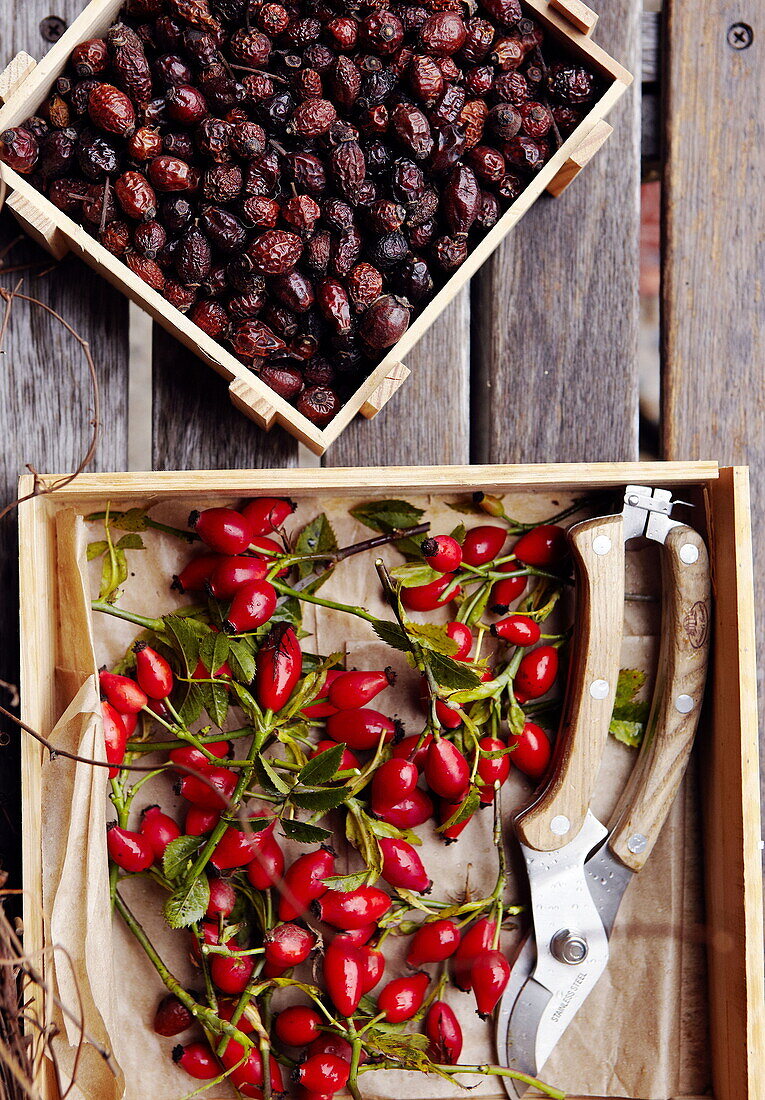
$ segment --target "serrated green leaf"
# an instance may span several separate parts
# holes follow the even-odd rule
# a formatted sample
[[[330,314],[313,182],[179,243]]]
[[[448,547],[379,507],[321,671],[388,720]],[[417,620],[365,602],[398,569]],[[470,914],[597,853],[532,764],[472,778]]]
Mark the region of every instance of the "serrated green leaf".
[[[466,663],[454,661],[451,657],[430,650],[426,655],[428,665],[436,681],[441,687],[456,691],[477,688],[481,681],[479,676]]]
[[[284,600],[280,600],[269,622],[269,627],[278,622],[286,622],[298,630],[302,621],[302,610],[299,601],[292,596]],[[301,590],[307,593],[313,592],[318,585]]]
[[[614,709],[618,708],[634,699],[646,682],[647,676],[644,670],[624,668],[619,671],[614,703]]]
[[[229,651],[228,660],[234,677],[246,684],[250,684],[254,680],[256,670],[255,655],[252,648],[245,639],[229,639]]]
[[[620,719],[612,718],[609,728],[610,734],[617,740],[627,745],[632,748],[638,748],[642,742],[644,731],[644,723]]]
[[[343,744],[336,744],[308,761],[297,775],[297,781],[306,786],[321,786],[334,778],[340,765],[345,748]]]
[[[116,548],[121,550],[134,549],[145,549],[144,544],[142,539],[138,533],[130,533],[123,535],[116,544]]]
[[[487,583],[480,586],[477,592],[473,593],[471,597],[471,607],[466,619],[466,624],[471,627],[480,622],[484,615],[490,598],[493,587],[493,583]]]
[[[415,587],[431,583],[441,579],[443,575],[424,563],[411,562],[391,569],[391,575],[400,583],[403,588]]]
[[[168,615],[163,618],[164,626],[172,647],[181,659],[187,676],[192,676],[199,660],[200,647],[202,639],[198,630],[194,628],[191,621],[185,617],[174,615]],[[211,634],[209,627],[205,627],[206,632]]]
[[[409,890],[399,887],[395,889],[397,895],[407,902],[410,908],[416,909],[430,914],[430,910],[424,900],[418,895]]]
[[[508,726],[511,734],[518,736],[522,733],[526,722],[526,716],[523,709],[516,699],[513,690],[511,683],[508,687],[509,704],[508,713]]]
[[[397,624],[387,620],[376,619],[372,624],[373,629],[383,642],[395,649],[405,652],[411,652],[412,649],[411,642],[404,630]]]
[[[438,831],[442,832],[469,819],[478,810],[480,803],[480,794],[477,787],[472,786],[469,791],[466,797],[450,818],[438,827]]]
[[[342,876],[330,876],[322,880],[329,888],[343,892],[349,892],[357,889],[366,884],[370,877],[370,871],[366,871]]]
[[[333,787],[316,790],[297,792],[293,790],[290,795],[291,802],[298,807],[314,813],[321,812],[328,812],[338,807],[345,801],[349,794],[349,789],[345,787]]]
[[[187,728],[197,721],[205,708],[203,694],[201,690],[201,686],[197,684],[191,684],[183,701],[177,709],[180,717],[183,723]]]
[[[232,685],[233,690],[238,700],[239,705],[250,718],[257,724],[261,723],[262,717],[262,711],[255,698],[247,688],[240,684],[234,681]]]
[[[227,716],[229,707],[229,697],[227,689],[223,684],[209,682],[205,682],[198,685],[200,689],[204,703],[204,708],[213,723],[219,727],[223,725]]]
[[[198,852],[202,838],[198,836],[192,836],[182,835],[169,843],[165,850],[163,857],[163,872],[166,878],[173,880],[183,875],[187,868],[189,862]]]
[[[126,512],[113,515],[111,521],[113,526],[121,530],[133,532],[145,531],[147,528],[147,521],[146,509],[134,508],[126,511]]]
[[[197,923],[204,915],[209,903],[210,893],[209,883],[206,875],[201,875],[188,884],[182,884],[167,900],[164,908],[165,918],[170,927],[176,929],[185,928]]]
[[[466,534],[466,528],[464,524],[460,523],[450,532],[450,536],[461,545],[463,545]]]
[[[125,556],[122,551],[114,549],[112,553],[107,552],[103,559],[99,598],[110,602],[114,602],[118,590],[127,578],[128,572]]]
[[[230,653],[231,645],[229,638],[225,633],[209,631],[200,641],[198,652],[199,658],[210,676],[214,676],[228,659]]]
[[[424,512],[404,500],[390,499],[359,505],[350,510],[350,514],[360,522],[374,530],[386,533],[419,525]]]
[[[267,793],[285,795],[290,792],[290,787],[279,775],[267,759],[262,756],[257,756],[254,761],[254,770],[260,784]]]
[[[307,524],[296,540],[294,549],[297,554],[312,555],[322,553],[331,553],[338,549],[338,545],[334,530],[326,514],[322,513]],[[310,574],[314,567],[314,562],[304,562],[299,565],[299,574],[301,578]]]
[[[288,839],[292,839],[299,843],[318,844],[325,842],[331,835],[329,831],[318,826],[295,820],[283,820],[281,824],[283,835]]]
[[[452,638],[448,634],[445,626],[428,623],[423,624],[411,622],[407,627],[408,631],[422,647],[449,657],[453,656],[459,649],[458,643]]]
[[[87,549],[87,560],[92,561],[103,554],[108,550],[109,543],[105,540],[97,540],[88,544]]]

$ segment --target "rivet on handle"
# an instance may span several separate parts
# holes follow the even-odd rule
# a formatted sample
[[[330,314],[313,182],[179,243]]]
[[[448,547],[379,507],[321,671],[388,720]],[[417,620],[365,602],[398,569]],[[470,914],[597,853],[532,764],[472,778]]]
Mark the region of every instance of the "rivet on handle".
[[[646,850],[648,842],[646,836],[640,833],[635,833],[628,839],[627,846],[630,852],[634,854],[639,854]]]
[[[679,557],[684,564],[693,564],[697,562],[699,558],[699,550],[693,543],[684,543],[679,550]]]
[[[612,541],[607,535],[599,534],[593,539],[592,546],[593,551],[596,555],[603,556],[611,550],[612,546]]]
[[[550,830],[556,835],[561,836],[567,834],[571,827],[571,823],[568,817],[562,814],[554,816],[550,823]]]
[[[684,694],[680,694],[675,701],[675,707],[678,712],[682,714],[689,714],[694,708],[694,702],[691,696]]]
[[[598,700],[603,700],[608,697],[610,690],[608,682],[603,679],[596,679],[590,684],[589,692],[592,698]]]

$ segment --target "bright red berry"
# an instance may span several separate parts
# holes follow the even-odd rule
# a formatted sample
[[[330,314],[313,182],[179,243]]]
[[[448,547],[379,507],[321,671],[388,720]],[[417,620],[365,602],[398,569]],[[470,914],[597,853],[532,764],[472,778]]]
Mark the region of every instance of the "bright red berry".
[[[279,905],[279,919],[284,920],[292,920],[302,915],[312,902],[326,892],[327,888],[324,884],[324,879],[334,874],[335,862],[334,853],[324,847],[307,853],[297,858],[284,875],[284,880],[280,887],[282,894]]]
[[[375,810],[396,804],[409,796],[416,786],[419,778],[419,772],[415,765],[405,760],[393,758],[383,763],[375,772],[371,787],[372,805]]]
[[[267,934],[265,942],[265,956],[268,963],[283,970],[296,966],[305,960],[316,947],[316,936],[307,929],[293,922],[286,922],[278,925]]]
[[[430,979],[427,973],[421,972],[416,974],[395,979],[388,983],[381,992],[378,999],[378,1010],[385,1013],[386,1019],[389,1023],[400,1023],[410,1019],[418,1012],[423,1003]]]
[[[452,573],[458,569],[462,562],[462,549],[456,539],[448,535],[441,535],[423,540],[420,548],[424,558],[428,565],[437,572],[446,573]]]
[[[427,793],[416,787],[409,797],[396,804],[382,808],[376,812],[376,816],[399,829],[411,829],[423,824],[433,815],[433,804]]]
[[[148,841],[152,848],[156,859],[161,860],[168,845],[182,834],[176,822],[166,814],[162,812],[159,806],[155,805],[143,809],[140,832]]]
[[[362,960],[357,945],[346,940],[344,936],[336,936],[330,942],[325,951],[323,966],[324,984],[330,997],[338,1012],[345,1017],[351,1017],[355,1012],[363,993],[363,979]]]
[[[427,893],[432,885],[421,859],[415,848],[404,839],[380,837],[378,841],[383,857],[382,877],[391,887],[408,889],[420,893]]]
[[[514,680],[514,688],[518,696],[522,693],[525,699],[534,699],[543,696],[550,690],[557,676],[559,660],[557,649],[551,646],[543,645],[524,654]]]
[[[241,510],[250,525],[253,535],[258,536],[268,535],[282,527],[284,523],[295,510],[297,506],[293,500],[271,497],[263,497],[251,501]]]
[[[279,844],[272,835],[268,834],[255,850],[254,858],[247,866],[246,874],[250,883],[258,890],[265,890],[272,886],[277,885],[283,875],[285,866],[285,859],[283,851]]]
[[[173,994],[169,994],[160,1001],[154,1017],[153,1026],[155,1033],[167,1037],[172,1037],[188,1029],[193,1024],[194,1019],[188,1008]]]
[[[439,799],[438,816],[439,825],[443,827],[462,807],[464,799],[453,800]],[[465,829],[474,815],[470,814],[469,816],[445,829],[439,829],[439,833],[446,844],[456,841]]]
[[[495,787],[495,783],[504,784],[509,776],[511,768],[510,753],[507,752],[507,747],[501,740],[487,736],[480,739],[479,747],[482,751],[478,766],[478,776],[482,784],[481,801],[487,803],[493,800]],[[482,755],[486,754],[503,753],[499,756]]]
[[[447,624],[446,629],[447,634],[459,647],[456,653],[452,654],[453,659],[463,661],[468,659],[471,652],[474,640],[472,632],[465,623],[454,621]]]
[[[219,916],[226,917],[230,915],[236,903],[236,892],[231,883],[221,878],[209,878],[209,900],[205,915],[211,919]]]
[[[386,964],[384,955],[380,950],[366,945],[358,947],[361,962],[362,976],[362,992],[365,996],[374,989],[382,978]]]
[[[408,610],[426,612],[445,606],[460,594],[461,590],[460,584],[454,584],[454,574],[445,574],[436,580],[424,585],[402,588],[401,593],[402,603]]]
[[[101,692],[109,703],[120,713],[137,713],[145,707],[148,701],[147,695],[134,680],[128,677],[102,670],[99,675]]]
[[[243,956],[234,954],[230,956],[220,955],[213,955],[210,965],[210,972],[214,984],[225,993],[232,994],[239,994],[243,992],[249,981],[254,968],[253,956]]]
[[[522,574],[513,576],[511,575],[504,579],[495,582],[492,589],[490,600],[490,608],[493,613],[500,615],[506,615],[511,604],[522,595],[525,590],[527,582],[527,576]],[[497,566],[497,571],[509,574],[517,574],[521,567],[517,562],[509,561]]]
[[[551,747],[549,738],[543,729],[534,723],[527,721],[520,735],[510,737],[508,744],[513,750],[511,754],[512,761],[521,772],[535,780],[540,780],[546,772],[551,758]]]
[[[177,791],[180,795],[197,806],[207,809],[222,810],[228,805],[235,789],[237,780],[236,774],[227,769],[206,766],[198,768],[200,775],[185,774],[178,782]]]
[[[456,951],[461,939],[460,931],[454,921],[447,919],[424,922],[412,938],[406,958],[407,965],[416,968],[426,963],[441,961],[449,957]]]
[[[107,847],[109,856],[116,865],[130,873],[137,873],[147,870],[154,861],[154,851],[147,838],[136,832],[130,831],[113,823],[107,827]]]
[[[539,624],[531,618],[521,615],[516,615],[503,619],[492,625],[491,630],[492,635],[517,646],[524,647],[534,645],[540,640],[541,632]]]
[[[252,556],[240,555],[220,558],[206,582],[210,592],[216,599],[227,600],[231,599],[244,584],[264,579],[269,571],[269,565],[264,559]]]
[[[276,590],[267,580],[249,582],[238,589],[231,603],[227,618],[224,623],[224,629],[227,633],[234,634],[256,630],[271,618],[276,608],[277,600]]]
[[[453,1065],[458,1063],[462,1049],[463,1041],[462,1030],[455,1014],[449,1005],[442,1001],[436,1001],[431,1006],[426,1016],[424,1027],[425,1033],[430,1041],[429,1056],[435,1063]]]
[[[345,672],[333,680],[328,693],[328,702],[339,710],[353,710],[363,707],[387,687],[395,683],[396,675],[392,668],[387,668],[383,671],[357,671]]]
[[[432,740],[432,734],[428,733],[421,743],[421,735],[410,735],[393,746],[391,752],[393,758],[411,760],[420,771],[424,766],[425,756],[429,745]]]
[[[478,1013],[482,1017],[486,1017],[492,1012],[504,991],[510,976],[510,966],[503,953],[495,948],[479,953],[472,961],[470,975]]]
[[[439,738],[430,744],[425,761],[425,777],[430,789],[443,798],[455,800],[463,796],[469,784],[470,778],[470,768],[464,755],[453,743],[443,738]]]
[[[363,886],[351,891],[328,890],[316,903],[320,919],[340,929],[357,929],[378,921],[391,907],[391,899],[385,892],[374,886]]]
[[[287,703],[301,676],[303,655],[296,635],[292,627],[285,623],[278,623],[271,630],[258,652],[256,659],[255,694],[260,707],[277,712]]]
[[[513,552],[517,560],[534,567],[545,568],[558,563],[565,557],[568,548],[565,529],[555,525],[541,525],[525,533],[520,537],[513,548]]]
[[[492,525],[479,525],[468,531],[463,542],[462,551],[463,561],[470,566],[477,567],[485,564],[496,558],[502,549],[507,539],[507,529]]]
[[[343,710],[329,716],[326,723],[326,734],[338,743],[343,743],[353,750],[362,750],[375,748],[382,737],[386,744],[396,736],[397,726],[395,722],[380,712],[370,708],[360,708],[352,710]]]
[[[218,870],[222,871],[244,866],[250,862],[268,837],[272,837],[275,826],[275,818],[271,823],[258,831],[254,829],[248,831],[229,826],[223,834],[210,858],[210,863]]]
[[[184,824],[184,829],[185,835],[200,836],[212,831],[220,819],[220,811],[216,810],[211,810],[191,805],[187,811]]]
[[[207,756],[199,749],[191,745],[184,745],[170,751],[169,759],[173,764],[180,765],[186,768],[203,769],[211,764]],[[227,741],[208,742],[205,746],[207,751],[219,759],[226,757],[231,750],[231,743]],[[187,774],[182,769],[179,774]]]
[[[173,672],[167,660],[156,651],[143,642],[137,642],[133,648],[136,655],[136,678],[140,687],[150,699],[164,699],[172,692],[174,681]]]
[[[343,771],[355,769],[360,769],[360,763],[354,754],[346,747],[343,752],[338,770]],[[318,742],[310,755],[311,759],[317,756],[331,748],[334,748],[337,742],[330,740],[323,740]]]
[[[470,927],[463,937],[454,957],[454,980],[459,989],[466,992],[472,988],[471,968],[473,960],[480,954],[489,949],[493,942],[496,926],[495,921],[482,917]]]
[[[251,544],[252,532],[248,520],[234,509],[218,507],[201,511],[193,511],[189,517],[189,525],[211,549],[226,555],[239,555]]]
[[[114,766],[110,768],[108,773],[110,778],[114,778],[119,773],[119,767],[124,759],[128,737],[127,731],[121,715],[109,702],[104,699],[101,703],[101,711],[103,723],[106,760]]]
[[[346,1061],[331,1054],[316,1054],[311,1056],[296,1070],[296,1079],[304,1088],[320,1093],[328,1093],[333,1094],[343,1088],[349,1079],[350,1067]]]
[[[221,1073],[220,1066],[211,1049],[206,1043],[195,1042],[185,1046],[179,1045],[175,1047],[172,1053],[173,1061],[191,1076],[197,1079],[211,1079],[216,1077]]]
[[[191,559],[180,573],[174,577],[172,587],[177,589],[182,593],[194,591],[203,591],[215,568],[221,560],[220,554],[203,554]]]
[[[276,1018],[275,1027],[275,1032],[280,1041],[290,1046],[299,1047],[307,1045],[320,1035],[323,1018],[312,1008],[302,1005],[293,1005],[281,1011]]]

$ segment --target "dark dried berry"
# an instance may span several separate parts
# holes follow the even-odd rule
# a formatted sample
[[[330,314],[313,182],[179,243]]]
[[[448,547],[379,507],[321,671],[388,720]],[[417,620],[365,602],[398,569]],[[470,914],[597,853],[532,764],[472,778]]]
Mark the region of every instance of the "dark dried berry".
[[[404,35],[404,29],[400,20],[390,10],[380,9],[367,16],[361,24],[361,30],[364,41],[367,47],[378,54],[386,55],[395,52],[402,43]]]
[[[266,136],[262,127],[254,122],[243,120],[233,125],[231,136],[231,147],[235,154],[245,159],[251,159],[259,156],[264,152],[266,145]]]
[[[354,105],[359,95],[362,83],[362,77],[360,71],[352,59],[344,56],[339,56],[330,68],[328,76],[329,89],[335,102],[342,108],[349,111]]]
[[[347,282],[349,295],[355,309],[359,311],[367,308],[382,294],[383,284],[382,276],[378,270],[369,263],[363,262],[356,265],[349,274]]]
[[[203,330],[206,334],[214,339],[218,339],[226,336],[230,327],[230,321],[227,311],[219,302],[209,299],[196,301],[189,315],[190,320]]]
[[[287,341],[296,334],[298,327],[296,314],[288,308],[274,301],[266,302],[260,317],[261,321],[280,337]]]
[[[326,25],[325,30],[331,36],[334,46],[340,50],[351,50],[356,44],[358,33],[358,23],[356,19],[347,16],[333,19]]]
[[[209,113],[205,98],[198,89],[190,85],[175,85],[168,90],[166,98],[168,116],[175,121],[185,126],[191,126],[200,122]]]
[[[297,411],[319,427],[328,423],[340,409],[340,401],[334,390],[327,386],[312,386],[305,389],[298,398],[296,405]]]
[[[43,113],[51,126],[55,129],[62,129],[68,127],[71,119],[71,114],[70,109],[66,101],[59,95],[54,93],[48,100],[43,109]]]
[[[504,198],[512,202],[516,200],[524,190],[526,185],[520,177],[512,173],[508,173],[505,177],[496,184],[496,191]]]
[[[187,199],[179,195],[174,195],[162,198],[159,209],[159,217],[163,225],[172,233],[179,233],[190,225],[194,214],[194,208]]]
[[[289,25],[290,17],[285,7],[278,3],[268,2],[258,8],[256,16],[258,25],[265,34],[272,37],[283,33]]]
[[[511,37],[496,40],[489,56],[490,62],[503,72],[515,71],[522,63],[526,55],[526,51],[523,45],[518,39]]]
[[[549,108],[540,102],[528,101],[519,107],[523,130],[529,137],[542,138],[549,132],[553,125],[553,116]]]
[[[300,230],[311,231],[321,215],[321,210],[318,203],[308,195],[295,195],[282,206],[281,211],[282,216],[287,223]]]
[[[77,151],[77,159],[80,170],[87,178],[93,181],[102,180],[105,176],[114,174],[119,171],[120,163],[120,156],[115,145],[108,139],[90,128],[86,128],[79,137]]]
[[[196,300],[198,292],[196,288],[183,286],[181,283],[166,278],[165,285],[162,292],[164,297],[170,304],[183,313],[187,313]]]
[[[433,54],[450,55],[456,53],[465,43],[467,36],[467,31],[464,21],[458,13],[450,11],[441,11],[430,15],[420,29],[419,35],[422,45],[427,52]]]
[[[247,235],[245,228],[236,216],[223,208],[215,206],[204,206],[200,212],[200,222],[203,229],[213,246],[219,251],[227,254],[240,251],[246,243]]]
[[[328,270],[332,246],[331,234],[327,231],[317,231],[306,244],[305,251],[305,263],[308,269],[314,274],[324,274]]]
[[[119,214],[113,191],[110,187],[100,184],[90,184],[86,189],[86,193],[81,208],[83,219],[99,227],[103,224],[115,220]]]
[[[401,202],[406,204],[416,200],[422,195],[425,189],[425,181],[423,171],[415,162],[405,158],[400,158],[394,165],[392,180],[392,184],[394,192]]]
[[[52,131],[42,136],[39,143],[39,157],[37,167],[46,182],[66,174],[72,167],[77,147],[77,132],[72,129],[57,131]]]
[[[431,295],[434,289],[434,282],[429,268],[425,260],[420,257],[412,256],[401,268],[399,274],[399,284],[400,288],[408,300],[414,303],[422,301]]]
[[[363,242],[361,234],[355,225],[342,231],[333,239],[330,256],[330,265],[335,274],[343,278],[347,276],[356,262],[361,252]]]
[[[155,191],[145,177],[141,173],[134,171],[127,171],[115,182],[115,192],[120,205],[124,212],[131,218],[142,221],[149,221],[155,218],[157,211],[157,204]]]
[[[294,400],[302,390],[304,385],[303,378],[299,370],[294,366],[284,363],[270,363],[266,362],[259,371],[259,378],[279,396],[289,401]]]
[[[230,298],[228,304],[228,311],[233,321],[241,321],[257,317],[265,304],[265,286],[262,290],[254,289],[244,294],[235,295]]]
[[[582,120],[583,116],[581,112],[571,107],[563,105],[554,105],[552,108],[552,114],[556,125],[560,133],[564,138],[569,136],[576,128]]]
[[[326,359],[316,355],[306,362],[303,368],[303,377],[307,383],[324,386],[333,384],[336,378],[336,371],[330,362]]]
[[[462,49],[462,55],[467,61],[474,62],[480,61],[486,56],[495,38],[495,28],[489,21],[479,17],[469,19],[466,25],[466,39]]]
[[[449,85],[434,107],[428,114],[432,125],[436,126],[457,123],[465,106],[466,98],[464,90],[457,85]]]
[[[496,182],[504,177],[506,169],[504,157],[498,150],[488,146],[480,145],[470,151],[469,157],[472,168],[480,179],[490,182]]]
[[[176,270],[182,283],[186,284],[197,285],[201,283],[209,272],[211,265],[211,250],[209,241],[203,232],[195,226],[191,226],[182,236],[175,257]]]
[[[519,135],[504,145],[502,151],[508,163],[512,166],[535,174],[544,166],[550,155],[550,149],[545,140]]]
[[[322,43],[315,42],[304,49],[303,54],[304,62],[321,73],[325,72],[331,65],[335,59],[335,55],[331,49]]]
[[[52,182],[48,194],[50,201],[59,209],[68,214],[74,214],[79,210],[84,194],[84,185],[80,180],[69,177],[65,177]]]
[[[422,111],[411,105],[401,103],[397,105],[391,113],[391,123],[398,139],[408,148],[417,159],[425,159],[429,154],[433,146],[433,140],[428,120]]]
[[[331,198],[322,202],[321,207],[321,215],[324,221],[333,229],[340,230],[350,228],[354,222],[354,216],[353,209],[346,203],[339,199]]]
[[[298,96],[302,99],[318,99],[323,97],[323,87],[321,75],[316,70],[309,68],[305,68],[298,71],[295,76],[293,82],[293,87]]]
[[[496,197],[489,192],[483,191],[481,194],[481,205],[476,220],[477,224],[485,230],[492,228],[498,220],[500,214],[499,205]]]
[[[496,21],[506,26],[512,26],[518,22],[522,16],[522,11],[520,5],[520,0],[480,0],[480,6]]]
[[[124,256],[130,246],[131,242],[130,230],[127,224],[123,221],[115,220],[106,225],[103,232],[100,235],[100,242],[105,247],[113,254],[119,257]]]
[[[456,235],[468,233],[474,222],[480,208],[480,190],[474,173],[467,165],[461,164],[454,167],[444,190],[442,204],[444,219],[451,233]]]
[[[312,154],[297,152],[289,155],[286,159],[286,165],[288,172],[299,191],[305,191],[312,195],[319,195],[326,189],[326,178],[324,166],[318,158]]]
[[[439,127],[435,132],[435,146],[429,162],[431,170],[438,174],[451,170],[465,152],[466,146],[466,135],[463,127],[455,124],[446,124]]]
[[[489,111],[485,101],[480,98],[467,101],[460,115],[460,122],[465,131],[465,144],[468,149],[472,148],[480,142],[483,136],[484,127]]]
[[[202,182],[201,189],[203,197],[208,201],[215,203],[225,204],[233,202],[241,193],[243,188],[243,179],[241,170],[238,165],[231,163],[224,163],[216,165],[205,172]]]
[[[411,248],[416,249],[424,249],[433,239],[436,233],[437,226],[435,220],[430,220],[409,230],[408,237]]]
[[[467,243],[465,237],[453,238],[444,235],[434,243],[433,250],[437,262],[444,271],[450,272],[457,269],[467,259]]]
[[[415,95],[421,102],[430,105],[443,93],[445,82],[441,70],[431,56],[424,54],[420,54],[413,57],[408,70],[409,83]]]
[[[263,196],[254,195],[246,197],[241,208],[243,218],[247,225],[269,227],[275,227],[278,221],[281,213],[279,204],[276,200]]]
[[[388,199],[382,199],[374,203],[369,209],[367,215],[370,226],[378,233],[384,234],[398,230],[403,224],[407,214],[407,210],[402,204],[396,203]]]
[[[106,35],[106,39],[111,58],[111,67],[116,83],[129,96],[133,103],[140,106],[149,102],[152,94],[152,81],[150,67],[146,57],[142,40],[133,29],[122,23],[118,23],[109,29]]]
[[[290,309],[299,313],[307,311],[313,303],[315,298],[314,289],[310,281],[301,272],[293,271],[286,275],[275,277],[270,285],[281,303]]]
[[[135,227],[133,234],[133,245],[138,252],[151,259],[156,259],[158,253],[164,246],[167,240],[166,230],[156,221],[149,221]]]
[[[156,129],[149,127],[140,127],[134,133],[128,142],[127,149],[129,156],[135,160],[140,161],[148,160],[162,152],[162,137]]]
[[[109,54],[106,42],[102,39],[96,38],[79,43],[72,52],[70,60],[74,67],[75,71],[80,78],[92,77],[102,72],[109,66]]]
[[[274,355],[285,348],[285,342],[263,323],[256,320],[248,320],[237,327],[232,338],[232,347],[236,354],[249,359]]]
[[[229,42],[229,49],[231,57],[240,64],[254,68],[261,68],[267,66],[271,52],[272,44],[270,38],[265,34],[253,28],[241,28],[234,33]]]
[[[547,76],[547,85],[550,95],[562,104],[574,106],[591,102],[595,97],[597,89],[597,83],[594,75],[582,66],[565,63],[559,63],[550,67]]]
[[[258,272],[269,275],[278,275],[287,273],[296,265],[303,251],[303,243],[300,237],[293,233],[280,230],[268,230],[250,244],[247,250],[247,254]]]
[[[488,116],[488,124],[493,133],[502,141],[509,141],[520,132],[522,120],[520,111],[508,103],[501,103],[490,109]]]
[[[333,177],[338,187],[347,197],[352,198],[352,189],[364,180],[366,171],[366,164],[363,152],[360,145],[357,141],[346,141],[335,147],[330,154],[330,166]]]
[[[167,192],[172,192],[193,190],[197,187],[199,180],[198,172],[185,161],[169,155],[161,155],[149,161],[148,172],[150,181],[157,190]]]
[[[492,90],[497,99],[510,103],[517,107],[531,97],[531,90],[525,76],[517,71],[500,75],[495,81]]]
[[[125,262],[133,273],[137,275],[153,289],[159,291],[163,290],[165,283],[165,276],[161,269],[156,262],[133,251],[129,251],[125,257]]]
[[[88,99],[88,111],[91,119],[97,127],[122,137],[128,137],[135,128],[135,112],[131,100],[124,92],[110,84],[98,83],[90,91]]]
[[[405,301],[392,295],[385,295],[372,304],[362,317],[359,326],[359,333],[367,344],[376,349],[384,349],[397,343],[409,325],[410,309]]]
[[[166,54],[154,60],[153,71],[158,83],[167,86],[190,84],[194,78],[193,71],[183,59],[178,54]]]
[[[474,68],[468,71],[465,77],[465,87],[467,92],[471,97],[482,96],[486,96],[492,88],[495,76],[495,71],[490,65],[482,65]]]
[[[316,290],[316,300],[322,314],[336,332],[342,333],[349,332],[351,325],[350,303],[346,289],[339,281],[329,278],[324,278],[318,284]]]

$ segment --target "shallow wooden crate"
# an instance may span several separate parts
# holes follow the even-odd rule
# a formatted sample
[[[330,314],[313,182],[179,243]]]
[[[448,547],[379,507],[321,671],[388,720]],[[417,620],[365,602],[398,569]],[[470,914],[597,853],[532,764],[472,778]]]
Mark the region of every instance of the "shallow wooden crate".
[[[325,429],[319,429],[257,378],[248,368],[145,283],[76,222],[53,205],[23,177],[5,165],[0,165],[0,176],[8,190],[6,202],[24,229],[59,260],[70,250],[88,263],[229,382],[229,394],[234,405],[266,431],[278,423],[317,454],[322,454],[358,413],[368,418],[375,416],[410,375],[403,359],[481,265],[545,190],[559,196],[613,132],[605,117],[633,80],[631,74],[590,39],[598,17],[580,0],[523,0],[524,7],[570,55],[587,63],[609,86],[578,126],[412,324]],[[63,69],[72,50],[80,42],[103,33],[115,19],[124,0],[92,0],[40,63],[27,54],[18,54],[0,76],[0,131],[18,125],[37,110]]]
[[[83,475],[62,490],[27,501],[20,509],[23,720],[47,734],[69,700],[57,699],[55,671],[59,663],[54,512],[65,505],[85,514],[109,500],[119,508],[187,497],[197,505],[211,499],[247,497],[265,492],[305,499],[325,494],[358,499],[420,492],[445,494],[481,488],[489,492],[618,489],[628,483],[663,485],[695,493],[706,509],[705,523],[710,543],[714,594],[714,647],[706,708],[695,752],[702,783],[706,926],[709,980],[708,1011],[714,1100],[761,1100],[765,1093],[765,1035],[762,898],[759,850],[760,827],[757,758],[757,709],[748,471],[744,468],[718,468],[716,462],[513,466],[467,466]],[[23,744],[23,786],[26,949],[34,955],[46,946],[39,899],[41,895],[41,748],[29,738]],[[45,1100],[53,1100],[56,1088],[44,1066],[39,1073]],[[21,494],[31,489],[31,478],[24,477]],[[695,1097],[667,1097],[671,1100],[701,1100]]]

